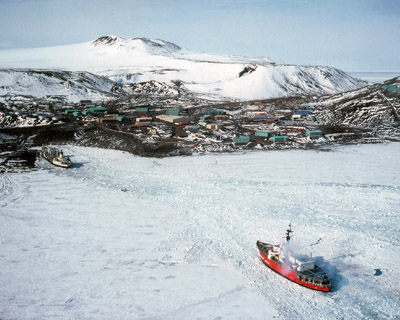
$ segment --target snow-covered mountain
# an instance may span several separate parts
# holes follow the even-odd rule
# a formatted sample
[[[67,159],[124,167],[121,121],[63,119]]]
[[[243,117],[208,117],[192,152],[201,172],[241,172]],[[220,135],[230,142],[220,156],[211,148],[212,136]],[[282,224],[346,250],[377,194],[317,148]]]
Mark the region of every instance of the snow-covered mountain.
[[[62,97],[67,101],[77,102],[84,99],[103,100],[116,96],[112,92],[115,82],[106,78],[87,72],[76,72],[56,70],[26,69],[0,69],[0,96],[14,95],[23,96],[31,96],[39,98],[53,96]]]
[[[288,95],[334,93],[361,88],[365,83],[355,79],[340,70],[331,67],[311,66],[299,66],[275,63],[266,58],[251,58],[235,56],[199,53],[184,49],[172,43],[162,40],[153,40],[145,38],[124,39],[116,36],[104,36],[94,41],[71,45],[43,48],[4,50],[0,50],[0,68],[51,69],[74,71],[85,71],[106,77],[120,84],[153,81],[162,82],[168,85],[179,80],[182,84],[183,88],[206,97],[217,98],[227,97],[244,100],[276,97]]]

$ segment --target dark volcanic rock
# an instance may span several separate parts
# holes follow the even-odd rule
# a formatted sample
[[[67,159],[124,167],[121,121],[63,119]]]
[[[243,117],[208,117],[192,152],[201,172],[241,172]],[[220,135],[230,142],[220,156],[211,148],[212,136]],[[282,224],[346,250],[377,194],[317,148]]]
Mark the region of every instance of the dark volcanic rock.
[[[400,111],[400,92],[388,91],[388,86],[400,87],[400,76],[380,84],[376,84],[353,91],[335,95],[321,102],[322,110],[317,116],[319,122],[326,125],[337,126],[350,126],[369,129],[379,135],[395,137],[400,138],[400,121],[399,117]]]

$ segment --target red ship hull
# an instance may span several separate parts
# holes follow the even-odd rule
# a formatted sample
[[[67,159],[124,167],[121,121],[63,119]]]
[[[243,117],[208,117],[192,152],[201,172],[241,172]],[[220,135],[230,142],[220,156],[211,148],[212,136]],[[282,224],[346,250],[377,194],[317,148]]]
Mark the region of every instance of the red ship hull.
[[[282,265],[282,266],[273,261],[269,259],[259,250],[259,254],[263,262],[270,268],[281,275],[290,280],[298,284],[311,289],[319,291],[329,292],[331,289],[331,287],[321,286],[316,285],[302,281],[299,280],[296,273],[286,265]]]

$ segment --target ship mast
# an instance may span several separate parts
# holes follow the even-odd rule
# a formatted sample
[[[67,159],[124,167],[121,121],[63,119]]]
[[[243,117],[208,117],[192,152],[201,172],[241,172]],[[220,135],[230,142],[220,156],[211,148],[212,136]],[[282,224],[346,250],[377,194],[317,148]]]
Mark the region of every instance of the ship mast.
[[[289,229],[286,230],[286,239],[288,243],[290,239],[290,233],[294,232],[291,230],[291,223],[289,223]]]

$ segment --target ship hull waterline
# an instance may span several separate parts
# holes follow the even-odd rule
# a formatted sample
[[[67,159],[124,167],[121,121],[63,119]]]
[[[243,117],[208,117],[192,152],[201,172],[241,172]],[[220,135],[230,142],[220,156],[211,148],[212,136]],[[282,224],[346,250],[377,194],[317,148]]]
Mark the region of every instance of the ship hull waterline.
[[[328,292],[331,290],[331,287],[326,287],[314,285],[313,284],[304,282],[299,280],[296,273],[285,265],[281,266],[273,261],[269,259],[259,250],[258,251],[260,256],[265,265],[282,276],[300,285],[314,290]]]

